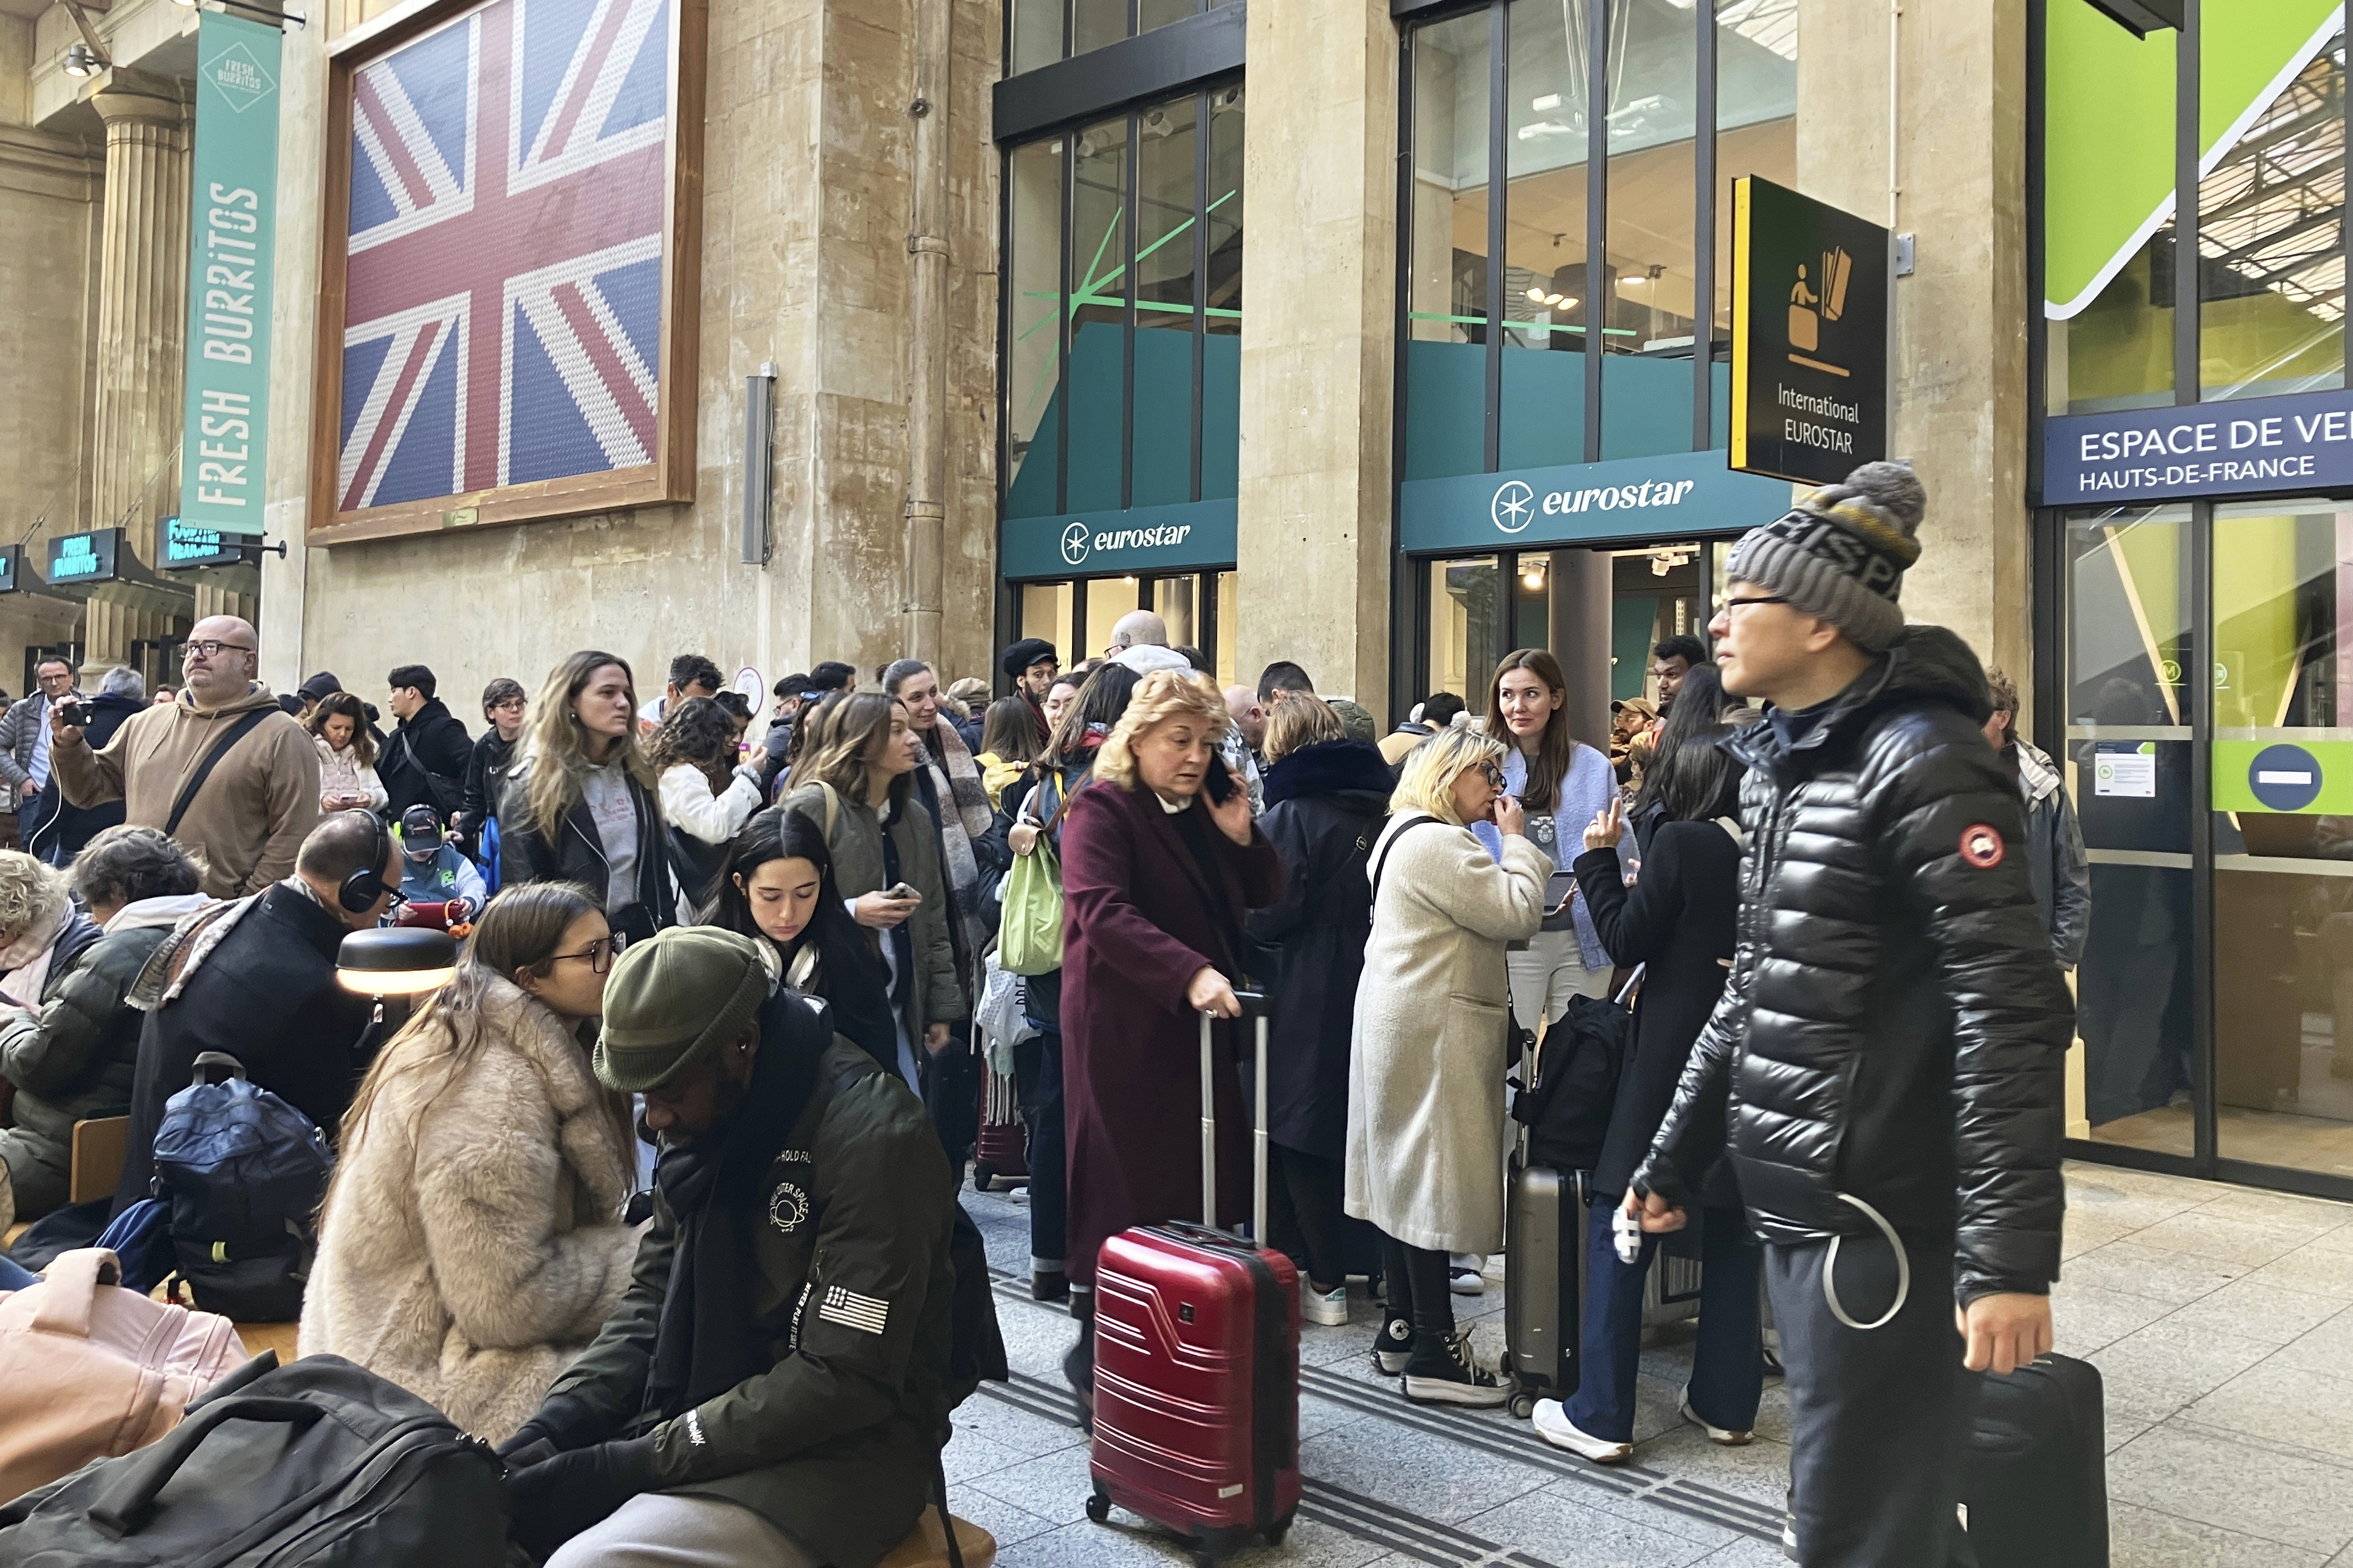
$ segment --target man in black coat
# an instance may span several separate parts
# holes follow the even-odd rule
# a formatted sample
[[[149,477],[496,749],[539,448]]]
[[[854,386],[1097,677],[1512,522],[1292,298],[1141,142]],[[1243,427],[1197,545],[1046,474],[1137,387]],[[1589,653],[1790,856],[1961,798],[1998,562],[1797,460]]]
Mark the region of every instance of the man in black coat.
[[[1711,627],[1726,692],[1766,700],[1765,720],[1729,743],[1749,770],[1741,793],[1746,849],[1735,966],[1630,1195],[1647,1229],[1672,1229],[1725,1138],[1750,1222],[1767,1242],[1766,1273],[1788,1378],[1796,1557],[1808,1568],[1877,1568],[1947,1563],[1976,1384],[1963,1370],[2007,1373],[2052,1347],[2049,1287],[2059,1272],[2063,1063],[2074,1011],[2033,896],[2021,798],[1979,731],[1989,708],[1982,666],[1963,642],[1940,627],[1905,626],[1897,601],[1926,499],[1906,465],[1873,462],[1741,540],[1728,559],[1728,594]]]
[[[389,832],[370,813],[349,810],[327,816],[301,844],[293,876],[248,899],[216,905],[176,930],[153,954],[129,994],[149,1013],[141,1036],[124,1164],[112,1205],[114,1214],[149,1194],[154,1137],[169,1096],[189,1086],[196,1056],[213,1050],[237,1058],[252,1082],[275,1093],[309,1117],[332,1142],[362,1074],[373,1002],[341,987],[336,979],[336,954],[346,933],[375,926],[401,877],[399,849]],[[373,862],[380,875],[374,897],[353,910],[341,898],[351,878]]]
[[[388,795],[385,813],[396,820],[412,805],[427,805],[446,822],[459,814],[463,805],[465,779],[472,755],[472,742],[466,727],[436,698],[437,681],[432,670],[421,665],[407,665],[393,668],[388,677],[390,710],[399,723],[383,747],[377,771]]]

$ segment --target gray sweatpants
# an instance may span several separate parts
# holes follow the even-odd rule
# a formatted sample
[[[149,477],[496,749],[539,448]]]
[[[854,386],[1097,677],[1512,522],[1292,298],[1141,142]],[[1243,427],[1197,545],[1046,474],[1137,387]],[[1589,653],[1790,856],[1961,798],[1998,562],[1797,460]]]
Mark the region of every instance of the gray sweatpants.
[[[1956,1510],[1978,1380],[1962,1367],[1964,1343],[1955,1325],[1951,1240],[1907,1240],[1911,1286],[1903,1310],[1884,1327],[1864,1332],[1837,1321],[1822,1295],[1822,1268],[1830,1243],[1767,1246],[1766,1276],[1778,1332],[1792,1422],[1793,1511],[1801,1568],[1936,1568],[1970,1560],[1957,1542]],[[1877,1235],[1841,1242],[1834,1279],[1846,1314],[1859,1322],[1875,1322],[1895,1300],[1897,1273],[1892,1246]]]
[[[817,1559],[753,1510],[719,1499],[649,1492],[631,1499],[603,1522],[568,1542],[545,1562],[544,1568],[822,1568]]]

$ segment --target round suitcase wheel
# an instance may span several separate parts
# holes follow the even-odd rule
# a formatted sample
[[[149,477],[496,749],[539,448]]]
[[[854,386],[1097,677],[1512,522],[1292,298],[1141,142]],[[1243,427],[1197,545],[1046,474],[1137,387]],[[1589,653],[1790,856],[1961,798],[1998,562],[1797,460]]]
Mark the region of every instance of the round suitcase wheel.
[[[992,1192],[997,1175],[994,1167],[984,1163],[975,1163],[972,1174],[973,1188],[976,1193],[987,1194]]]
[[[1086,1514],[1089,1520],[1099,1524],[1107,1522],[1112,1508],[1112,1502],[1107,1493],[1099,1489],[1091,1493],[1084,1506]]]
[[[1509,1415],[1517,1419],[1530,1419],[1536,1401],[1533,1394],[1525,1393],[1517,1393],[1513,1395],[1508,1405]]]
[[[1280,1547],[1284,1541],[1292,1522],[1291,1519],[1286,1518],[1269,1528],[1264,1536],[1265,1542],[1270,1547]]]

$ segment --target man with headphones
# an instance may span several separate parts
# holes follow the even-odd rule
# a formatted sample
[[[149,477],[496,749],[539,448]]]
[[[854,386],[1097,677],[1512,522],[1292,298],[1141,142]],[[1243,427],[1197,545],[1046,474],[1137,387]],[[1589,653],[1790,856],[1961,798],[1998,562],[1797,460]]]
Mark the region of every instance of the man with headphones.
[[[361,1057],[373,1007],[371,1000],[341,988],[335,977],[336,952],[347,932],[374,927],[396,898],[402,862],[398,843],[374,813],[346,810],[324,817],[301,845],[293,875],[250,897],[210,906],[167,937],[132,989],[132,1000],[146,1008],[132,1102],[132,1123],[114,1213],[147,1194],[153,1173],[153,1142],[168,1098],[189,1084],[196,1056],[216,1050],[237,1058],[254,1084],[275,1092],[315,1121],[332,1142],[366,1063]]]

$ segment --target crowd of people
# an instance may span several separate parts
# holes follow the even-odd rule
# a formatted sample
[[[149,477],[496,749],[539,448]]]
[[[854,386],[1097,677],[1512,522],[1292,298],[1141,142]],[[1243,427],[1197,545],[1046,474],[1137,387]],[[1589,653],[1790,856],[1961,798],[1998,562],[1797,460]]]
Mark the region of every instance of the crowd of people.
[[[2086,909],[2081,838],[2050,760],[2009,732],[2017,694],[1948,633],[1905,624],[1895,598],[1924,504],[1908,469],[1878,464],[1742,540],[1706,643],[1671,637],[1609,737],[1573,732],[1568,678],[1549,651],[1512,651],[1474,693],[1432,692],[1389,733],[1288,661],[1227,689],[1146,610],[1072,669],[1037,638],[1004,649],[993,682],[955,681],[923,660],[822,664],[776,681],[764,721],[702,655],[681,655],[649,703],[627,659],[583,649],[537,684],[492,680],[474,738],[420,664],[389,671],[382,715],[324,672],[282,701],[258,680],[255,628],[215,616],[191,631],[183,689],[150,707],[128,670],[84,704],[61,661],[0,722],[0,771],[37,826],[0,858],[0,1076],[14,1087],[0,1212],[32,1219],[62,1205],[71,1123],[128,1110],[130,1143],[112,1212],[147,1194],[158,1118],[202,1052],[227,1051],[337,1145],[300,1337],[416,1390],[509,1456],[516,1537],[561,1568],[637,1562],[647,1542],[692,1542],[707,1563],[873,1562],[923,1507],[964,1363],[950,1251],[988,1044],[976,1026],[1018,864],[1050,867],[1060,897],[1060,963],[1025,965],[1010,1060],[1027,1139],[1031,1291],[1077,1321],[1064,1370],[1092,1400],[1096,1252],[1125,1226],[1198,1215],[1198,1018],[1239,1064],[1246,993],[1264,993],[1271,1020],[1271,1244],[1299,1262],[1303,1317],[1331,1326],[1370,1306],[1374,1359],[1409,1401],[1496,1405],[1512,1382],[1453,1316],[1505,1239],[1506,1071],[1556,1040],[1575,998],[1635,998],[1596,1167],[1578,1388],[1535,1412],[1546,1439],[1604,1465],[1631,1455],[1643,1278],[1665,1234],[1696,1225],[1704,1298],[1684,1417],[1721,1444],[1750,1440],[1762,1384],[1757,1281],[1771,1293],[1793,1395],[1796,1534],[1808,1564],[1926,1562],[1952,1515],[1947,1464],[1963,1366],[2006,1368],[2046,1347],[2058,1235],[2057,1076]],[[470,930],[453,978],[392,1030],[333,977],[339,943],[406,903]],[[1250,1125],[1239,1072],[1214,1087],[1220,1224],[1249,1213]],[[1635,1214],[1641,1243],[1622,1256],[1609,1215]],[[645,1193],[638,1142],[661,1149]]]

